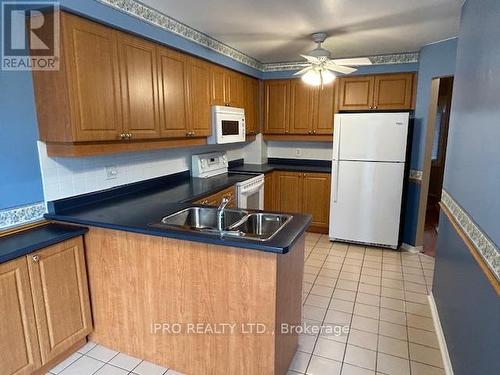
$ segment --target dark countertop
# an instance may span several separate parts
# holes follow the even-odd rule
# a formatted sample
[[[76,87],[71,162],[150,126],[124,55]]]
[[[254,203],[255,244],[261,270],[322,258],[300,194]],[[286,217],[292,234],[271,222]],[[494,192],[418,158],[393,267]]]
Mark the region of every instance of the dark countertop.
[[[233,162],[230,166],[230,172],[253,173],[267,173],[275,170],[286,171],[309,172],[331,173],[331,162],[322,160],[309,160],[291,159],[269,158],[268,163],[262,164],[251,164],[243,163],[242,159]]]
[[[13,259],[23,256],[41,249],[83,234],[89,229],[83,227],[79,227],[57,224],[48,224],[0,238],[0,263],[6,262]]]
[[[292,220],[271,241],[261,242],[238,238],[225,238],[205,233],[195,233],[167,227],[158,228],[150,225],[160,222],[163,217],[190,206],[192,201],[217,192],[254,176],[246,174],[225,174],[203,179],[199,178],[190,178],[188,174],[182,173],[113,189],[107,191],[88,194],[82,196],[50,202],[49,207],[50,214],[46,214],[46,218],[57,221],[133,232],[199,242],[246,248],[277,253],[286,253],[309,225],[311,220],[310,215],[295,214]]]

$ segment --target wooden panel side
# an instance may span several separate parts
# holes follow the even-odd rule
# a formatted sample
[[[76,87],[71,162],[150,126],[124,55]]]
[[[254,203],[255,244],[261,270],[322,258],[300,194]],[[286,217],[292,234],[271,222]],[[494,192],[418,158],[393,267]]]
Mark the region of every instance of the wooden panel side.
[[[249,250],[176,240],[97,228],[91,228],[85,238],[95,329],[91,339],[101,344],[131,355],[186,373],[197,374],[274,374],[274,335],[276,304],[276,254]],[[238,328],[244,323],[263,323],[267,330],[265,334],[244,334],[237,330],[232,334],[226,333],[188,334],[189,323],[200,323],[205,327],[226,323],[235,323]],[[173,324],[179,324],[180,333],[173,334]]]
[[[297,331],[291,328],[293,326],[297,327],[301,324],[302,294],[302,289],[304,262],[305,235],[303,235],[294,245],[287,254],[279,255],[277,261],[276,314],[277,319],[276,326],[280,327],[276,335],[276,351],[275,374],[286,374],[288,368],[295,354],[298,344],[298,338]]]
[[[33,70],[32,72],[34,93],[40,140],[47,142],[69,142],[73,141],[73,137],[72,122],[70,114],[69,90],[67,83],[68,78],[67,63],[67,48],[62,38],[60,45],[60,53],[59,70],[55,71],[41,71]],[[51,13],[42,15],[45,17],[60,17],[60,13]],[[42,28],[36,32],[49,31],[49,28]],[[63,31],[65,28],[64,23],[62,25]]]

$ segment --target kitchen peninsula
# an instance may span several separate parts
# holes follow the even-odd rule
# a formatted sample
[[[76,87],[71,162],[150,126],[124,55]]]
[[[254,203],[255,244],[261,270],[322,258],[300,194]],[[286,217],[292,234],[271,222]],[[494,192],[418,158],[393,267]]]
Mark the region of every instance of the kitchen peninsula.
[[[304,232],[310,222],[310,215],[294,214],[285,227],[268,241],[216,236],[202,232],[196,233],[151,225],[166,216],[189,207],[199,206],[191,202],[232,185],[239,180],[251,178],[251,175],[231,174],[204,179],[191,178],[182,174],[167,177],[148,183],[117,188],[112,192],[103,192],[52,202],[50,219],[90,227],[84,238],[94,329],[89,338],[99,344],[187,374],[285,374],[299,344],[296,333],[279,333],[282,323],[296,325],[301,323],[301,298],[304,251]],[[221,330],[224,326],[232,329]]]

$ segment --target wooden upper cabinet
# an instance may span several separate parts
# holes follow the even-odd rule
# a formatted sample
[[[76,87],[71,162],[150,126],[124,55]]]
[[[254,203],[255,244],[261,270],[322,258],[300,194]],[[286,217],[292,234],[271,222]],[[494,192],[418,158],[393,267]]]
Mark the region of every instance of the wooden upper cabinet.
[[[188,97],[187,86],[187,65],[185,55],[163,47],[157,47],[158,55],[158,75],[159,97],[160,119],[160,132],[163,137],[184,137],[188,135],[187,104]]]
[[[187,57],[187,79],[189,99],[188,100],[188,128],[192,132],[192,136],[199,137],[205,137],[210,135],[212,131],[211,120],[210,68],[208,64],[195,58]]]
[[[121,85],[123,116],[123,124],[124,132],[130,134],[133,139],[160,138],[157,74],[157,66],[156,45],[141,38],[130,36],[124,33],[119,33],[118,42],[119,42]]]
[[[414,81],[415,73],[399,73],[397,74],[385,74],[364,76],[346,77],[340,78],[339,105],[339,110],[407,110],[412,109],[412,101],[414,97],[415,82]]]
[[[320,228],[328,228],[329,222],[329,216],[330,212],[329,208],[330,196],[331,175],[327,173],[303,173],[303,183],[302,181],[303,191],[302,203],[303,205],[302,210],[304,213],[308,213],[312,215],[312,220],[311,225]]]
[[[300,79],[294,79],[290,81],[290,110],[289,133],[292,134],[313,134],[313,126],[316,110],[316,100],[318,88],[305,83]]]
[[[276,189],[279,192],[275,198],[277,201],[277,207],[274,207],[279,211],[292,213],[297,212],[302,212],[302,173],[292,172],[277,172]]]
[[[62,12],[61,17],[63,34],[63,46],[68,72],[67,82],[69,91],[69,105],[72,110],[72,122],[75,141],[102,141],[119,139],[122,129],[122,119],[120,89],[120,82],[117,43],[117,32],[105,26]],[[54,126],[54,124],[48,124],[45,126]]]
[[[290,90],[290,80],[273,80],[264,82],[264,121],[265,133],[270,134],[284,134],[289,132],[289,112]]]
[[[243,107],[244,101],[244,77],[240,74],[232,71],[226,70],[225,77],[225,81],[226,87],[224,92],[225,94],[224,96],[226,105],[233,107]]]
[[[260,128],[259,124],[260,116],[260,96],[259,81],[256,79],[248,77],[243,78],[243,94],[244,100],[243,107],[245,110],[245,114],[246,134],[252,135],[258,133]]]
[[[41,364],[35,320],[34,310],[27,267],[26,258],[22,257],[0,265],[0,375],[25,375],[32,374]]]
[[[70,348],[76,343],[86,337],[91,331],[92,327],[87,278],[82,238],[78,237],[49,247],[26,257],[28,264],[32,294],[34,303],[40,350],[43,363],[46,363]]]
[[[340,80],[340,93],[339,110],[369,110],[373,105],[373,100],[374,76],[358,76],[356,77],[342,77]]]
[[[221,105],[219,106],[225,105],[225,85],[226,87],[225,78],[225,73],[224,69],[218,66],[212,64],[210,67],[211,81],[211,104],[214,105]]]
[[[376,75],[374,82],[374,100],[373,109],[383,110],[400,109],[410,109],[412,102],[412,88],[413,74],[404,73],[400,74],[392,74]]]
[[[336,108],[335,109],[336,92],[338,85],[336,81],[334,84],[326,85],[317,89],[317,106],[316,115],[314,120],[313,131],[314,134],[333,134],[333,119]]]

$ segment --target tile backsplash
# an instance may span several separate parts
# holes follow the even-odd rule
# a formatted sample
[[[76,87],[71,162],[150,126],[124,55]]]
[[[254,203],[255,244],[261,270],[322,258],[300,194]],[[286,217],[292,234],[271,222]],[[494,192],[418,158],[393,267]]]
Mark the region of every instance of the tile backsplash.
[[[209,152],[215,150],[226,150],[229,160],[244,158],[246,154],[253,154],[255,149],[261,151],[261,146],[252,144],[256,142],[224,146],[210,145],[193,148],[188,148],[157,150],[145,152],[127,153],[78,158],[48,157],[45,143],[39,141],[38,146],[45,201],[49,201],[100,190],[183,171],[191,169],[191,154]]]

